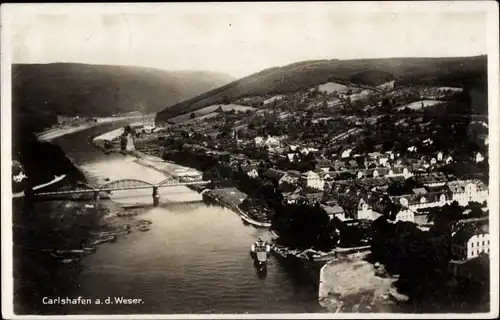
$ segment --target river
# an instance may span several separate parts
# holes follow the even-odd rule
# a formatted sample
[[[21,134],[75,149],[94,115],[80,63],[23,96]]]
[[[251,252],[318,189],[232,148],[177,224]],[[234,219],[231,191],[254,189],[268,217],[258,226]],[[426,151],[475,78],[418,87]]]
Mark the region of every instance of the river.
[[[244,224],[237,214],[227,209],[204,204],[199,194],[184,187],[160,188],[161,204],[157,207],[148,206],[141,209],[140,219],[150,220],[152,224],[149,232],[136,232],[118,237],[117,242],[100,245],[95,254],[85,257],[81,263],[82,267],[70,289],[64,292],[70,297],[98,298],[119,297],[142,299],[142,303],[129,305],[116,304],[51,306],[53,312],[68,314],[145,314],[230,313],[300,313],[321,312],[317,297],[316,267],[311,268],[295,261],[288,261],[271,256],[268,263],[268,270],[265,276],[257,274],[249,253],[249,247],[259,236],[270,238],[267,230],[258,229]],[[162,173],[136,163],[135,158],[118,154],[106,155],[89,144],[89,136],[113,130],[122,123],[103,125],[57,138],[53,142],[61,146],[71,159],[81,167],[92,183],[103,183],[106,178],[112,180],[128,178],[155,183],[166,178]],[[140,191],[127,191],[113,192],[111,197],[115,202],[123,204],[140,203],[152,203],[151,189]]]

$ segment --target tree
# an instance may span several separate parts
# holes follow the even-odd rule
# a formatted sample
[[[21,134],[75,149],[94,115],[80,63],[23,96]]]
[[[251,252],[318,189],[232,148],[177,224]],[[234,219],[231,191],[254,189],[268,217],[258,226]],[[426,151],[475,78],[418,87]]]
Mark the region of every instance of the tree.
[[[194,112],[190,114],[190,119],[194,119],[196,116]]]
[[[431,209],[427,217],[428,222],[433,222],[434,229],[446,233],[451,232],[451,225],[462,218],[463,209],[455,200],[453,203],[440,207]]]

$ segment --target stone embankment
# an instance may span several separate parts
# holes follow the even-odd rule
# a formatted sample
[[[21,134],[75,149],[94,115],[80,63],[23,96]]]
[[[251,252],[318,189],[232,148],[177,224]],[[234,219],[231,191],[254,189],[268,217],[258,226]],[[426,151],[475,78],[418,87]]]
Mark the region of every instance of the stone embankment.
[[[348,256],[342,259],[330,261],[323,266],[320,271],[319,296],[319,303],[329,312],[335,313],[340,312],[390,312],[391,308],[390,305],[394,303],[390,298],[397,296],[397,301],[403,301],[407,300],[405,296],[397,292],[393,285],[398,278],[387,274],[383,267],[367,261],[368,252],[360,252]]]

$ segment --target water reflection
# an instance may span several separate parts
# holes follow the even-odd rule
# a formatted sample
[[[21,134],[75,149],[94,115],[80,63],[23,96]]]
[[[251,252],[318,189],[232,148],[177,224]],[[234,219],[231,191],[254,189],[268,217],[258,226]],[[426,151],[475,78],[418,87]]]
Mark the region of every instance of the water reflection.
[[[152,221],[149,232],[137,232],[122,236],[114,243],[107,243],[99,247],[96,253],[82,260],[83,271],[78,274],[71,295],[93,298],[120,297],[144,299],[142,304],[120,305],[115,304],[62,307],[63,312],[88,314],[97,313],[109,314],[118,313],[236,313],[321,312],[317,300],[317,283],[293,278],[304,276],[297,271],[298,266],[270,255],[265,273],[258,272],[249,253],[250,246],[259,237],[268,240],[272,237],[267,231],[243,224],[239,216],[227,209],[216,206],[208,206],[202,202],[202,196],[186,187],[160,188],[160,205],[152,208],[152,190],[113,191],[110,198],[123,205],[137,205],[141,213],[138,218]],[[104,155],[85,146],[83,153],[74,147],[77,143],[63,139],[60,143],[70,148],[70,155],[81,164],[82,168],[95,184],[104,184],[106,180],[137,179],[154,184],[165,179],[165,175],[153,169],[145,167],[135,162],[135,158],[121,155]]]

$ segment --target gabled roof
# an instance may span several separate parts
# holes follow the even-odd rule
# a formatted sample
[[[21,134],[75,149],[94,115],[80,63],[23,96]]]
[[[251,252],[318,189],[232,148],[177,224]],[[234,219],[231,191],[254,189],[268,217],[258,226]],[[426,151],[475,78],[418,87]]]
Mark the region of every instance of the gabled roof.
[[[303,177],[310,177],[310,176],[314,177],[318,175],[319,174],[311,170],[308,171],[302,174]]]
[[[287,174],[295,178],[299,178],[301,176],[301,172],[296,170],[291,170],[287,171]]]
[[[452,242],[461,245],[465,245],[474,235],[485,234],[489,232],[486,228],[486,230],[482,230],[482,228],[478,228],[474,226],[464,226],[458,230],[452,237]]]
[[[330,160],[326,159],[319,159],[318,161],[317,159],[317,163],[320,167],[324,168],[322,167],[328,167],[328,168],[332,166],[332,162]]]
[[[353,160],[349,160],[348,163],[351,167],[358,168],[359,166],[357,162],[358,161]]]
[[[451,195],[447,192],[431,192],[433,193],[419,194],[410,194],[398,196],[390,196],[391,200],[395,203],[400,203],[401,198],[405,198],[408,202],[408,205],[414,205],[420,203],[421,203],[421,199],[424,198],[425,199],[425,203],[431,203],[440,201],[441,194],[445,196],[446,200],[450,200],[451,199]]]
[[[257,169],[258,168],[254,165],[243,165],[245,166],[241,166],[242,171],[246,173],[247,173],[255,169],[256,171]]]
[[[443,182],[447,182],[447,179],[445,174],[440,172],[432,172],[434,173],[417,175],[415,178],[418,182],[425,184],[438,183]]]
[[[273,169],[267,169],[263,174],[263,176],[267,178],[272,180],[279,181],[285,174],[285,172],[279,170]]]
[[[309,188],[303,188],[301,192],[301,193],[309,198],[310,197],[322,197],[324,192],[320,190]]]
[[[286,196],[290,194],[296,190],[298,185],[285,182],[278,186],[278,190],[281,191],[284,196]]]
[[[327,214],[333,214],[333,215],[337,214],[341,214],[345,212],[344,209],[337,204],[332,204],[334,205],[327,205],[323,206],[323,208]]]
[[[414,194],[427,194],[427,190],[424,188],[415,188],[412,190]]]

